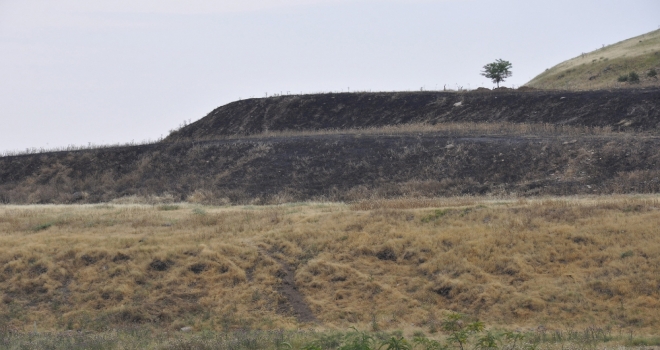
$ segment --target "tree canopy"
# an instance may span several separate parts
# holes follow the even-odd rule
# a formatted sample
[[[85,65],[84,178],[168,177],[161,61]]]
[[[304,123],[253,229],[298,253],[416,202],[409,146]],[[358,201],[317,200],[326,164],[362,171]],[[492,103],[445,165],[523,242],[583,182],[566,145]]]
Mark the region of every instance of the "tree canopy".
[[[512,64],[508,61],[500,59],[495,60],[497,61],[484,65],[484,69],[480,74],[492,80],[497,86],[499,89],[499,83],[504,81],[504,80],[512,75],[512,72],[509,70],[512,68]]]

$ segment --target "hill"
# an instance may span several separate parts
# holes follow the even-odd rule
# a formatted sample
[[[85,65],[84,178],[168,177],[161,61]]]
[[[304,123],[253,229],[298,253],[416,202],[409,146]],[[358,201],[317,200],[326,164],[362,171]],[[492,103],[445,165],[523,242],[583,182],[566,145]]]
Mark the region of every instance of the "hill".
[[[579,56],[563,62],[547,70],[531,80],[525,86],[542,89],[587,90],[660,86],[660,78],[648,76],[651,71],[660,72],[660,30],[656,30],[588,53],[584,53]],[[630,72],[634,72],[639,76],[640,82],[636,83],[630,80],[626,81],[620,81],[620,77],[629,77]]]
[[[105,331],[151,329],[153,334],[188,328],[208,337],[212,332],[309,327],[324,330],[354,327],[433,335],[446,343],[448,334],[437,334],[450,311],[485,321],[490,330],[521,328],[528,338],[573,336],[582,329],[592,349],[594,336],[609,340],[612,334],[654,334],[660,324],[658,316],[660,237],[657,233],[660,181],[660,88],[607,91],[501,91],[309,95],[239,101],[217,108],[206,117],[153,144],[0,156],[0,221],[0,342],[5,331],[28,332],[26,340],[43,330]],[[101,203],[105,204],[20,206],[14,204]],[[51,338],[71,339],[69,332]],[[319,336],[330,340],[331,332]]]
[[[497,91],[483,90],[460,93],[450,92],[349,93],[275,97],[237,101],[215,109],[205,117],[169,135],[164,142],[211,139],[233,135],[251,135],[277,131],[337,130],[419,123],[434,125],[453,122],[466,123],[493,123],[497,122],[546,124],[613,128],[617,129],[654,130],[659,127],[660,113],[659,102],[660,90],[562,92],[501,90]]]
[[[353,201],[368,198],[423,197],[477,194],[500,195],[555,195],[660,192],[660,161],[658,151],[660,138],[652,136],[636,137],[630,134],[597,133],[584,137],[581,129],[558,129],[567,133],[556,132],[494,125],[491,129],[458,125],[455,130],[404,130],[400,133],[375,129],[374,134],[356,132],[308,136],[268,137],[215,141],[176,143],[135,147],[0,158],[0,200],[6,203],[49,203],[102,202],[129,196],[143,197],[169,195],[175,199],[219,204],[234,203],[274,203],[311,200]]]

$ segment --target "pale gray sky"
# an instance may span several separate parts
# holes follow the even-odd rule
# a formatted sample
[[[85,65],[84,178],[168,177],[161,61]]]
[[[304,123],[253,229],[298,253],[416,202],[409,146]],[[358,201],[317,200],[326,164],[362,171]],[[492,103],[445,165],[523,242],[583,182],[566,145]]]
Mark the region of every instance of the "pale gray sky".
[[[262,97],[267,93],[373,90],[378,91],[430,89],[461,86],[471,88],[493,85],[478,74],[484,64],[500,58],[513,62],[513,75],[504,85],[519,86],[547,68],[576,55],[660,28],[660,1],[656,0],[303,0],[126,0],[100,1],[76,0],[0,0],[0,152],[35,147],[59,147],[69,145],[103,144],[156,139],[187,120],[197,120],[216,107],[241,98]]]

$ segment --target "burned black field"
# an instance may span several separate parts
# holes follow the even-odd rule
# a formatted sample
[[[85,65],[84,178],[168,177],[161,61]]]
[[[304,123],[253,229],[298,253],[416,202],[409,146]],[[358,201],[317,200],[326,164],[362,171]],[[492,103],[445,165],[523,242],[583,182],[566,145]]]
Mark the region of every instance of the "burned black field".
[[[49,203],[102,202],[128,196],[163,196],[207,203],[275,203],[310,200],[352,201],[371,198],[422,197],[473,195],[517,196],[634,193],[652,193],[660,190],[660,165],[658,125],[660,121],[660,90],[628,90],[580,92],[511,92],[334,94],[280,97],[240,101],[218,108],[206,117],[173,133],[162,142],[145,145],[0,157],[0,203]]]

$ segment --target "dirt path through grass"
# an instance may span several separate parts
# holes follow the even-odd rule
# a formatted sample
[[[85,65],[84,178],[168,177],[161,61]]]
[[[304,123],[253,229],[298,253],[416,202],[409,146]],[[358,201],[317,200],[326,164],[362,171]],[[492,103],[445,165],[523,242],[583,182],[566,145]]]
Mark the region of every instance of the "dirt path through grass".
[[[314,314],[295,284],[295,271],[293,267],[286,262],[274,256],[266,251],[260,251],[265,255],[271,258],[281,266],[283,272],[280,277],[282,279],[282,283],[278,290],[281,295],[284,296],[287,302],[279,307],[278,308],[278,312],[283,313],[293,312],[298,322],[303,323],[318,322]]]

